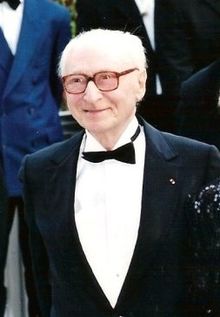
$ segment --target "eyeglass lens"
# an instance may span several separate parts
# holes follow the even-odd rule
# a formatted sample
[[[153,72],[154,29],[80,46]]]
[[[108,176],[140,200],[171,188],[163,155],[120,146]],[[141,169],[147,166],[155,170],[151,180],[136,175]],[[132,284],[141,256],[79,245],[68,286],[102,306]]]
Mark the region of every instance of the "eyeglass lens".
[[[95,74],[92,78],[85,75],[71,75],[66,78],[64,82],[65,88],[69,93],[80,93],[85,91],[87,86],[88,82],[92,80],[96,85],[99,90],[105,91],[112,90],[116,88],[117,88],[118,83],[118,79],[117,75],[113,72],[102,72]]]
[[[89,81],[93,81],[97,87],[100,91],[111,91],[117,89],[119,84],[119,77],[123,75],[130,74],[128,73],[135,71],[133,70],[138,70],[137,68],[133,68],[124,71],[120,73],[107,71],[100,72],[96,73],[93,77],[91,77],[81,74],[74,74],[63,77],[63,81],[65,90],[69,93],[76,94],[83,93],[86,89],[89,82]]]

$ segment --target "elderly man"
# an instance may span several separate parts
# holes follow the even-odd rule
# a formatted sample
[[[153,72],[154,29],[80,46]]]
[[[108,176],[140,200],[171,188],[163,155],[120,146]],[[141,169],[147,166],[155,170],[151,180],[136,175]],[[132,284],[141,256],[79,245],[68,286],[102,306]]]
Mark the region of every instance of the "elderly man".
[[[145,93],[146,69],[145,53],[141,41],[138,37],[127,32],[96,29],[81,34],[70,41],[63,52],[60,63],[60,72],[63,82],[67,104],[73,116],[84,129],[68,140],[51,146],[27,157],[23,162],[20,174],[24,184],[24,196],[28,221],[30,230],[32,252],[39,297],[43,316],[61,317],[155,316],[190,316],[199,306],[192,306],[187,295],[187,269],[191,264],[191,252],[187,249],[188,241],[188,228],[183,206],[188,193],[197,191],[202,185],[220,174],[220,158],[218,150],[213,146],[158,131],[140,117],[136,117],[136,107]],[[45,263],[48,263],[48,272],[45,271]],[[50,276],[49,282],[45,277]]]

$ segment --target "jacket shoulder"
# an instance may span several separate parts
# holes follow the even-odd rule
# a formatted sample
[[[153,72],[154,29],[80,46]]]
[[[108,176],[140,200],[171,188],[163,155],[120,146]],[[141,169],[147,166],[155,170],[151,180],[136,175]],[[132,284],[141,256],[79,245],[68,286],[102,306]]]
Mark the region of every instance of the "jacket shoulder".
[[[216,152],[217,155],[220,155],[219,150],[213,145],[208,144],[191,138],[165,132],[161,132],[161,133],[168,143],[170,144],[177,149],[182,151],[184,152],[199,153],[197,154],[202,153]]]
[[[41,167],[45,167],[52,162],[56,162],[58,163],[65,159],[68,155],[70,155],[79,148],[82,139],[83,133],[82,131],[77,133],[69,139],[64,141],[58,142],[44,148],[34,153],[26,155],[24,159],[24,162],[28,161],[29,166],[38,168]]]

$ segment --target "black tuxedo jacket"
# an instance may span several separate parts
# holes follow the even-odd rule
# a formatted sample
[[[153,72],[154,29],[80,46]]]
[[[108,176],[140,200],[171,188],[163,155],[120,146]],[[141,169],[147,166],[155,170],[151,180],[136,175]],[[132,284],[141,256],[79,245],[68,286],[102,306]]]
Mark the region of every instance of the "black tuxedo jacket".
[[[136,317],[171,317],[190,316],[190,307],[187,295],[187,279],[186,274],[187,268],[190,264],[190,251],[188,247],[188,231],[187,218],[183,210],[183,204],[188,193],[195,192],[208,181],[220,174],[220,156],[216,148],[199,142],[160,132],[141,119],[146,136],[146,155],[144,173],[141,220],[136,245],[130,266],[115,308],[113,309],[98,283],[84,255],[77,232],[74,216],[74,196],[76,181],[76,172],[79,149],[81,143],[83,131],[64,142],[55,144],[45,149],[25,157],[20,175],[24,182],[25,204],[30,233],[31,244],[36,280],[43,316],[60,317],[108,317],[113,316]],[[52,303],[50,307],[50,286],[52,290]],[[49,263],[49,284],[48,280],[47,263]]]
[[[207,67],[199,71],[183,83],[181,91],[181,99],[177,111],[178,133],[182,135],[196,139],[217,146],[220,150],[220,106],[218,101],[220,92],[220,59]]]

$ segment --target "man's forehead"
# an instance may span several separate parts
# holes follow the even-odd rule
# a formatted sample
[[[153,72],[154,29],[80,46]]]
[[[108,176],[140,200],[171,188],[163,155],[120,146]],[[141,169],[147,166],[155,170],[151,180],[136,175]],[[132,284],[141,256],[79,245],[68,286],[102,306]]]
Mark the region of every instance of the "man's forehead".
[[[117,71],[119,72],[123,70],[128,67],[132,67],[131,62],[128,57],[122,52],[114,52],[113,50],[109,50],[105,48],[89,47],[90,48],[83,47],[74,49],[70,53],[68,57],[67,64],[66,64],[68,72],[73,72],[92,73],[106,70],[113,71]]]

